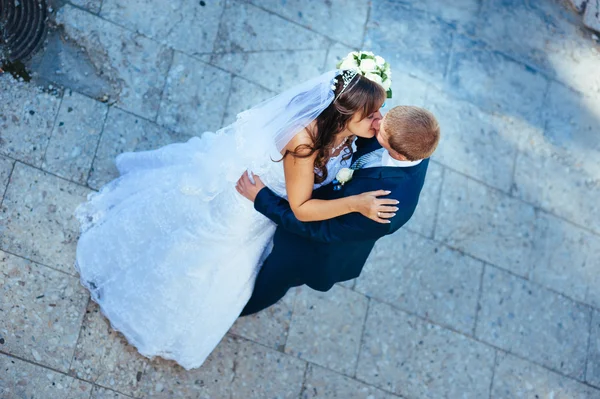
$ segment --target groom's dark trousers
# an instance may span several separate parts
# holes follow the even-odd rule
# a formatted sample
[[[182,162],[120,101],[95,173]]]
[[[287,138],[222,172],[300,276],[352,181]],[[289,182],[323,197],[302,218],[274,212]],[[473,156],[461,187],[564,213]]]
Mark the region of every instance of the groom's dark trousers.
[[[263,264],[256,280],[252,296],[242,312],[242,316],[258,312],[274,304],[285,295],[290,288],[305,284],[318,291],[327,291],[337,282],[349,280],[359,276],[367,258],[378,239],[394,232],[404,225],[414,213],[424,181],[429,161],[425,159],[419,164],[409,167],[377,167],[355,170],[351,181],[342,186],[340,190],[334,190],[333,183],[313,191],[313,198],[329,200],[381,189],[391,191],[391,195],[384,197],[399,200],[399,209],[388,225],[373,221],[358,213],[352,213],[328,220],[316,222],[300,222],[294,215],[287,201],[266,188],[259,192],[254,202],[255,209],[273,221],[278,225],[275,233],[272,251]],[[365,154],[381,148],[376,139],[364,140],[359,139],[353,161]]]

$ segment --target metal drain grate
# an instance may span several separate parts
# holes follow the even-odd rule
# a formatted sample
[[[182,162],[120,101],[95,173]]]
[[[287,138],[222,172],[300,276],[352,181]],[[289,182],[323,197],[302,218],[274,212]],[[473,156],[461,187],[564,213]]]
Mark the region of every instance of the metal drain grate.
[[[46,32],[47,9],[45,0],[0,0],[0,61],[7,61],[11,63],[26,60],[41,46],[44,40]]]

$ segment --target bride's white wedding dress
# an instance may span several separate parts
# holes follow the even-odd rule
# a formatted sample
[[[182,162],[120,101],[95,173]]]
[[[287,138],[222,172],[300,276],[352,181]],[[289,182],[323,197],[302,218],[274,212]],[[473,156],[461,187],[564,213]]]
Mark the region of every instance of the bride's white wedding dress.
[[[208,132],[185,143],[173,144],[151,151],[120,154],[115,160],[120,176],[89,197],[87,202],[77,208],[76,215],[81,225],[81,234],[77,248],[77,267],[83,285],[87,287],[114,329],[119,331],[146,357],[158,356],[174,360],[187,369],[199,367],[232,325],[250,297],[263,253],[270,243],[276,225],[253,209],[253,204],[236,192],[235,183],[245,169],[249,168],[259,175],[269,187],[281,196],[286,196],[283,163],[271,161],[281,158],[282,135],[254,137],[246,129],[256,128],[257,116],[252,112],[245,117],[242,113],[236,123],[216,133]],[[350,164],[339,155],[328,162],[328,178],[323,184],[330,183],[340,168]],[[285,143],[292,137],[286,132]]]

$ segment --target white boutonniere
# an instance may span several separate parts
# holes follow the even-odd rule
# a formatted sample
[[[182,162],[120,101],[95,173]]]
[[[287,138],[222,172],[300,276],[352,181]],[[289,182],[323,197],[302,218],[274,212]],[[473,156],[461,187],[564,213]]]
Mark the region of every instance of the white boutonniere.
[[[345,167],[338,171],[337,175],[336,176],[336,180],[342,185],[343,185],[351,180],[353,175],[354,171],[353,169],[347,168]]]

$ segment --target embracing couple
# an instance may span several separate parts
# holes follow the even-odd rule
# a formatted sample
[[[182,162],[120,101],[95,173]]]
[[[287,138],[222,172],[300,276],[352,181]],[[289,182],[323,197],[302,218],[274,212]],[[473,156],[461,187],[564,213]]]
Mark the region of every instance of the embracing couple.
[[[327,291],[337,282],[357,278],[377,239],[396,231],[410,219],[417,205],[431,155],[439,142],[440,130],[434,115],[423,109],[409,106],[393,107],[383,116],[380,109],[391,95],[389,66],[383,59],[368,52],[352,52],[333,70],[295,87],[238,115],[236,122],[217,131],[151,151],[119,154],[115,162],[121,175],[91,196],[75,211],[81,226],[76,265],[82,281],[111,323],[145,357],[159,356],[176,361],[186,369],[200,367],[238,317],[255,313],[276,303],[290,288],[305,284],[316,290]]]

